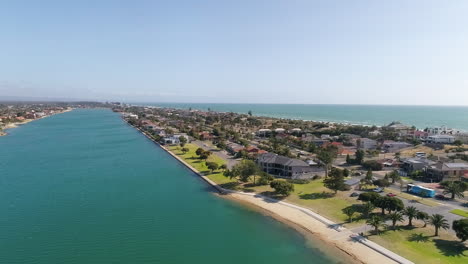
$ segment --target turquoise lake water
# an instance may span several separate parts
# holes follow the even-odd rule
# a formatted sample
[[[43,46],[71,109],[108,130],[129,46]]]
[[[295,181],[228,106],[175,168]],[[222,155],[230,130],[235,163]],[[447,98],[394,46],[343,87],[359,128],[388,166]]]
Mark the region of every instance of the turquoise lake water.
[[[0,263],[16,264],[93,263],[245,263],[334,263],[330,252],[326,253],[316,247],[320,242],[308,242],[296,231],[269,217],[213,194],[211,188],[162,150],[134,129],[125,124],[118,115],[108,110],[77,110],[36,121],[8,131],[9,135],[0,138]]]
[[[419,128],[423,129],[427,127],[445,125],[452,128],[468,131],[468,107],[464,106],[415,106],[361,105],[317,105],[295,104],[231,104],[187,103],[137,103],[141,105],[149,105],[165,107],[188,108],[203,110],[211,109],[215,111],[245,113],[251,110],[254,115],[296,119],[333,122],[369,125],[386,125],[393,121],[400,121],[408,125],[413,125]]]

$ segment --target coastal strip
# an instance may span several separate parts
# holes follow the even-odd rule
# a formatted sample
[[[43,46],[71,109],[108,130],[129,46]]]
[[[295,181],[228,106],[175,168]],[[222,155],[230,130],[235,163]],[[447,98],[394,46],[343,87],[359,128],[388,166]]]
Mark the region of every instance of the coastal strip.
[[[412,264],[412,262],[391,251],[348,230],[318,214],[306,208],[257,194],[236,191],[224,189],[172,152],[155,140],[148,134],[137,127],[133,126],[127,122],[131,126],[135,128],[158,146],[185,166],[219,192],[229,198],[250,204],[267,211],[283,222],[296,225],[326,242],[333,245],[350,256],[357,261],[364,263],[377,263],[382,264],[391,263]]]
[[[9,134],[6,131],[6,130],[16,128],[20,126],[24,125],[28,123],[42,119],[55,115],[60,114],[74,110],[73,108],[68,108],[70,109],[66,109],[60,112],[55,113],[41,117],[34,119],[27,119],[22,122],[15,122],[6,124],[0,131],[0,136],[5,136]]]

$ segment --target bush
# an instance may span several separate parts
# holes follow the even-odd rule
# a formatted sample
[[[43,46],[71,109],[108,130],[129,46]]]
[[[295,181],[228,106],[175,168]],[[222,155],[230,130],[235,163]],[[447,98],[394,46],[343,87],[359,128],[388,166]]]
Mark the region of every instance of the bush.
[[[365,202],[372,202],[379,198],[381,196],[377,193],[373,192],[364,192],[366,193],[361,193],[357,199]]]
[[[297,184],[306,184],[310,183],[310,180],[304,179],[293,179],[289,180],[290,183]]]
[[[314,175],[312,178],[313,180],[317,180],[322,178],[322,177],[318,175]]]
[[[382,170],[382,164],[381,164],[374,160],[370,160],[362,163],[362,165],[364,168],[369,170],[369,169],[374,171],[378,171]]]
[[[259,179],[257,183],[259,185],[266,185],[270,184],[270,182],[274,180],[274,177],[271,175],[265,172],[262,172]]]

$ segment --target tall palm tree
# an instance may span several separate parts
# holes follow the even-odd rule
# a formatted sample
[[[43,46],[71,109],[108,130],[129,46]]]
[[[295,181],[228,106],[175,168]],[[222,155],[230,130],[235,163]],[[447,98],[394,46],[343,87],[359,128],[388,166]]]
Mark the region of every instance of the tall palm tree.
[[[429,217],[429,223],[435,227],[435,236],[438,236],[438,232],[440,228],[446,229],[450,228],[449,227],[448,221],[443,217],[445,216],[438,214],[433,214],[433,215]]]
[[[408,226],[412,226],[412,219],[416,217],[418,212],[419,212],[418,209],[413,206],[408,206],[410,207],[406,207],[403,212],[408,218],[409,224],[408,222]]]
[[[394,230],[397,222],[402,222],[404,220],[403,215],[401,212],[395,212],[388,214],[388,218],[392,221],[392,227]]]
[[[420,220],[424,222],[424,226],[422,227],[426,227],[429,219],[429,215],[425,212],[419,211],[416,216],[416,219]]]
[[[375,233],[378,233],[379,231],[379,227],[383,225],[384,221],[382,217],[375,215],[374,215],[366,221],[367,224],[375,228]]]

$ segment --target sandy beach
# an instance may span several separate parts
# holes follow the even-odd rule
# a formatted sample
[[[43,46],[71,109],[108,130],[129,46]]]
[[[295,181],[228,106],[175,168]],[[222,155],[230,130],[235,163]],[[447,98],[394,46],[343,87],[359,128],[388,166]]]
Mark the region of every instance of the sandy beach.
[[[297,209],[286,206],[280,203],[269,202],[264,200],[263,198],[237,193],[230,193],[222,196],[223,197],[252,205],[268,212],[276,219],[295,228],[300,227],[299,231],[310,233],[315,237],[327,244],[334,246],[350,257],[353,263],[366,263],[392,264],[399,263],[385,256],[361,243],[350,238],[353,233],[351,231],[344,229],[341,232],[329,227],[323,223]]]

